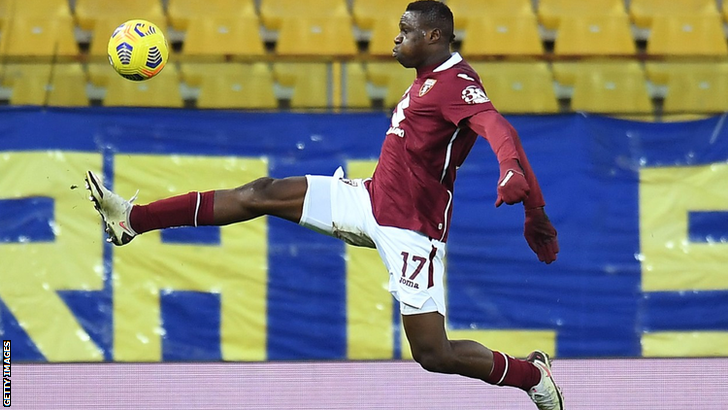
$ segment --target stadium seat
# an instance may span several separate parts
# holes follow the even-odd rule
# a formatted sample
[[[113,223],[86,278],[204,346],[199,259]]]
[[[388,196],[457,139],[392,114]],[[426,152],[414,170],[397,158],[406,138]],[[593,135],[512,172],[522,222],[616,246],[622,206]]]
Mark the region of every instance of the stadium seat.
[[[531,0],[490,0],[486,1],[480,0],[448,0],[447,4],[452,11],[454,16],[455,30],[467,29],[470,21],[476,20],[483,17],[502,16],[533,15],[534,13]]]
[[[335,16],[347,16],[351,17],[348,9],[346,0],[317,0],[313,2],[297,0],[261,0],[260,5],[260,16],[263,24],[267,29],[276,31],[281,29],[284,20],[292,18],[324,17]]]
[[[609,114],[652,114],[653,110],[652,102],[647,88],[645,72],[638,62],[630,60],[621,61],[617,60],[609,61],[591,61],[572,63],[562,63],[554,64],[553,70],[555,78],[560,84],[573,86],[573,93],[571,97],[571,110],[580,111]]]
[[[252,16],[257,16],[254,0],[207,0],[203,1],[197,0],[169,0],[167,8],[167,12],[171,27],[179,31],[186,31],[188,27],[189,23],[197,19],[211,17],[221,17],[234,18]]]
[[[332,102],[329,97],[329,86],[330,82],[329,75],[329,64],[325,63],[300,63],[278,62],[273,65],[274,78],[280,86],[293,89],[293,93],[290,101],[290,108],[328,108]]]
[[[0,19],[13,17],[14,18],[20,17],[49,18],[71,18],[72,15],[68,0],[0,0]]]
[[[375,27],[375,22],[382,20],[386,21],[396,29],[399,19],[406,9],[411,0],[353,0],[352,14],[354,19],[354,23],[362,30],[373,31]],[[392,38],[396,35],[396,31],[393,35],[390,32]]]
[[[159,26],[165,26],[166,18],[160,0],[128,0],[120,1],[98,0],[75,0],[75,15],[81,29],[88,30],[92,30],[94,26],[94,22],[99,19],[114,19],[118,22],[117,26],[128,20],[135,19],[145,19]]]
[[[105,70],[110,70],[111,74],[104,73],[106,92],[102,102],[104,106],[128,106],[151,107],[183,107],[183,101],[180,90],[180,80],[175,65],[167,65],[153,80],[137,82],[122,78],[107,66]]]
[[[387,16],[380,18],[374,18],[371,27],[371,36],[368,43],[368,53],[373,56],[392,56],[392,50],[394,46],[394,38],[398,35],[399,31],[398,24],[399,20]]]
[[[108,52],[108,46],[109,40],[115,29],[121,25],[124,21],[119,21],[119,18],[106,18],[101,18],[95,19],[92,23],[91,33],[92,33],[88,51],[89,56],[107,58]]]
[[[488,96],[499,111],[505,113],[557,113],[559,109],[558,101],[554,89],[554,80],[553,75],[547,63],[543,62],[483,62],[471,64],[479,74]]]
[[[652,24],[653,18],[657,16],[670,16],[701,15],[714,16],[719,14],[715,0],[682,0],[676,1],[654,0],[630,0],[629,5],[629,11],[633,21],[638,28],[649,28]]]
[[[623,0],[591,0],[587,1],[579,0],[539,0],[537,13],[541,22],[546,29],[557,29],[561,18],[599,15],[604,16],[610,15],[627,16]]]
[[[646,69],[648,78],[655,84],[668,87],[664,100],[663,107],[663,113],[667,114],[684,113],[716,113],[728,111],[728,63],[706,62],[691,63],[648,63]]]
[[[75,57],[79,55],[79,49],[75,39],[73,22],[70,17],[47,18],[43,17],[18,17],[10,20],[4,25],[2,35],[0,39],[0,55],[8,57],[49,57],[53,56],[62,57]]]
[[[54,65],[41,63],[33,63],[31,64],[9,64],[5,66],[3,74],[4,80],[3,85],[12,88],[12,94],[10,98],[10,104],[15,105],[64,106],[89,106],[89,100],[86,94],[87,77],[80,63],[59,63]]]
[[[223,17],[218,16],[208,17],[202,17],[190,20],[182,49],[182,56],[205,57],[217,56],[222,57],[227,55],[234,56],[261,56],[265,54],[264,44],[260,34],[260,23],[257,15],[247,15],[245,16]]]
[[[595,15],[591,16],[574,16],[562,17],[559,22],[555,44],[554,54],[562,56],[601,55],[632,55],[636,53],[636,46],[631,31],[629,19],[626,15],[614,15],[600,16]]]
[[[537,19],[535,15],[529,14],[521,15],[501,15],[485,16],[469,21],[461,50],[462,54],[467,57],[473,56],[496,55],[541,55],[544,51],[539,32]]]
[[[265,109],[275,109],[279,106],[274,91],[274,85],[272,73],[267,63],[260,62],[256,63],[182,63],[181,70],[183,80],[189,85],[200,88],[196,103],[197,108]]]
[[[281,24],[275,49],[276,55],[321,55],[352,56],[357,53],[357,47],[353,32],[351,17],[347,15],[339,16],[285,18]]]
[[[652,55],[684,55],[721,56],[728,56],[728,46],[722,22],[719,15],[687,15],[655,16],[652,22],[651,30],[647,44],[647,54]]]
[[[344,65],[343,72],[344,93],[342,97],[342,106],[348,108],[371,108],[372,104],[367,89],[367,80],[366,71],[362,62],[351,62],[341,63]]]
[[[396,62],[371,62],[366,65],[367,79],[373,86],[386,89],[386,93],[383,101],[385,108],[391,108],[395,107],[402,97],[407,89],[411,86],[415,78],[415,71],[411,69],[406,69]]]

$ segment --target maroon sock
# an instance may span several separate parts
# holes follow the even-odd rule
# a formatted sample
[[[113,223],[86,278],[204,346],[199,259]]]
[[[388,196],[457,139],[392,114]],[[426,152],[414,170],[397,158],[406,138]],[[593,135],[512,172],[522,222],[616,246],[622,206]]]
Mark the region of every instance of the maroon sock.
[[[520,388],[526,391],[540,382],[541,376],[540,370],[536,366],[529,362],[524,360],[516,359],[498,351],[493,351],[493,367],[487,383],[502,386],[511,386]]]
[[[214,225],[213,217],[214,191],[192,192],[156,201],[146,205],[134,205],[129,216],[129,223],[132,229],[139,234],[157,229],[182,226],[193,226]]]

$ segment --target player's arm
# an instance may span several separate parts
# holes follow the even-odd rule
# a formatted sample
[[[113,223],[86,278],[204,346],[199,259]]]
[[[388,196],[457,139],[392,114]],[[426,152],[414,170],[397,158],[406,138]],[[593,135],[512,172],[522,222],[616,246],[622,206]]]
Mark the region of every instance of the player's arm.
[[[477,113],[465,120],[467,126],[486,139],[489,143],[498,160],[500,168],[500,176],[498,181],[496,207],[503,203],[512,204],[523,202],[525,213],[524,235],[530,247],[538,256],[540,261],[550,263],[554,261],[559,250],[556,231],[551,224],[544,210],[545,201],[539,184],[529,162],[516,131],[513,127],[501,114],[494,110],[488,110]]]

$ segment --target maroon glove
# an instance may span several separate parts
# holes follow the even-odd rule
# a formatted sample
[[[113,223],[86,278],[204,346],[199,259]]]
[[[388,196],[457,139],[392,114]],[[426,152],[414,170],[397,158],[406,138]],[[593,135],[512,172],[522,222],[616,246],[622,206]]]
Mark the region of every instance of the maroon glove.
[[[494,207],[498,207],[504,203],[511,205],[524,201],[529,196],[530,188],[518,160],[512,158],[507,159],[500,163],[500,175],[497,190],[497,199]]]
[[[537,254],[539,261],[549,264],[557,259],[557,255],[559,248],[556,231],[545,212],[542,206],[537,208],[525,210],[524,236],[530,248]]]

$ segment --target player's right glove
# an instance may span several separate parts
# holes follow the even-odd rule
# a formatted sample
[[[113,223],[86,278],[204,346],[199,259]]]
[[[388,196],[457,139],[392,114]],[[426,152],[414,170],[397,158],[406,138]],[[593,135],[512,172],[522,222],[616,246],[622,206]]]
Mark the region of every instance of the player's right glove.
[[[497,198],[494,207],[498,207],[504,203],[511,205],[524,201],[528,196],[530,192],[530,187],[525,177],[524,172],[517,159],[507,159],[500,163],[500,175],[497,190]]]
[[[556,260],[559,250],[559,246],[557,238],[557,232],[551,223],[542,206],[534,209],[526,209],[525,213],[524,236],[530,248],[537,254],[539,261],[549,264]]]

